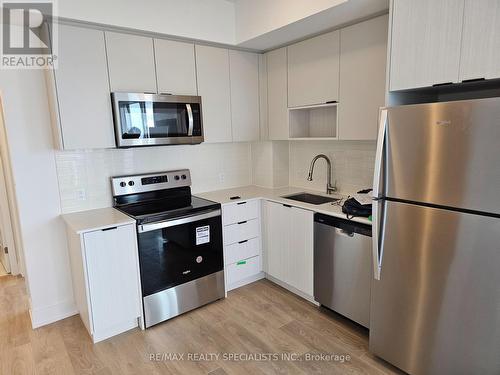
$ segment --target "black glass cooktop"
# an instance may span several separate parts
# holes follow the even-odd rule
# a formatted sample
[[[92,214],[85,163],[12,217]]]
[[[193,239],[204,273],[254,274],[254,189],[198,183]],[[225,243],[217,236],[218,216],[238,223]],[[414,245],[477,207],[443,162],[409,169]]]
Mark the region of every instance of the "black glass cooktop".
[[[220,208],[220,204],[215,202],[200,198],[195,196],[183,194],[159,195],[153,195],[141,194],[138,200],[129,196],[128,201],[122,201],[115,205],[115,208],[134,218],[141,224],[165,220],[207,210]]]

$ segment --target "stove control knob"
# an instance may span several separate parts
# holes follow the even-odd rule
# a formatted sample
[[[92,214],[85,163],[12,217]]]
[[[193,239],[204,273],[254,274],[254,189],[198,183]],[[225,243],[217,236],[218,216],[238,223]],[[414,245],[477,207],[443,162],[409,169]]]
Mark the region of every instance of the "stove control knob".
[[[135,185],[134,181],[129,181],[128,184],[130,186],[134,186]]]
[[[184,181],[187,177],[184,173],[181,177]]]
[[[174,179],[177,181],[180,179],[179,175],[175,175]]]
[[[121,181],[119,185],[121,186],[119,187],[125,187],[126,185],[126,183],[122,181],[122,183]]]

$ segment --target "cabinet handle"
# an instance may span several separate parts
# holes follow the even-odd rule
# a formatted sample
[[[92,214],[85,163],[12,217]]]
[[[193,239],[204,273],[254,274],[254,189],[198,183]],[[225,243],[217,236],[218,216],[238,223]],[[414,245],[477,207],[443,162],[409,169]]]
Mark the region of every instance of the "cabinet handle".
[[[162,92],[159,94],[164,95],[172,95],[172,93]]]
[[[462,80],[462,83],[466,83],[475,82],[483,81],[485,80],[484,76],[483,78],[477,78]]]
[[[339,102],[335,100],[330,100],[332,101],[326,101],[325,104],[334,104]]]
[[[248,203],[245,201],[243,202],[238,202],[237,205],[242,205]]]
[[[454,83],[452,82],[444,82],[446,83],[441,83],[433,84],[432,87],[438,87],[442,86],[451,85]]]
[[[292,206],[287,204],[282,204],[283,206],[288,208],[292,208]]]
[[[244,259],[243,261],[239,261],[235,264],[238,265],[245,265],[246,263],[246,262]]]
[[[239,241],[238,244],[242,244],[248,242],[248,240],[242,240],[244,241]]]
[[[112,227],[101,229],[101,231],[108,231],[117,229],[116,225],[115,227]]]
[[[239,225],[247,223],[247,221],[242,221],[240,222],[236,223]]]

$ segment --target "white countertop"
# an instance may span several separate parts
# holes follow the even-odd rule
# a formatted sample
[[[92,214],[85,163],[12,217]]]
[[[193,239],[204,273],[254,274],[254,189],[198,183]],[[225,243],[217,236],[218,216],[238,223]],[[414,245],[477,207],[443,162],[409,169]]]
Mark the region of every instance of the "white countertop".
[[[346,198],[346,195],[338,194],[327,195],[323,193],[309,190],[301,188],[289,187],[272,189],[254,186],[241,187],[196,194],[196,196],[223,204],[234,203],[242,200],[255,199],[264,199],[278,203],[282,203],[320,213],[345,219],[348,217],[342,211],[341,203],[328,203],[316,205],[306,203],[283,198],[282,196],[303,192],[330,197]],[[356,217],[349,220],[365,224],[372,225],[371,221],[363,217]],[[232,200],[229,197],[240,196],[240,199]]]
[[[113,227],[136,223],[134,219],[119,211],[110,207],[109,208],[105,208],[83,211],[61,215],[66,224],[74,231],[79,234],[86,232],[94,231]]]

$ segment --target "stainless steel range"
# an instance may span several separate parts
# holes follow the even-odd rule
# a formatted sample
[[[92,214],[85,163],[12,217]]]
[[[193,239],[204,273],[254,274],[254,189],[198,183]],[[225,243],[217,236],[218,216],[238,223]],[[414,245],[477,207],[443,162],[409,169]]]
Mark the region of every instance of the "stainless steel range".
[[[150,174],[112,177],[112,184],[114,207],[137,220],[137,232],[144,315],[144,323],[146,328],[213,301],[225,297],[223,265],[223,254],[221,208],[220,204],[193,196],[190,189],[191,181],[189,169]]]

